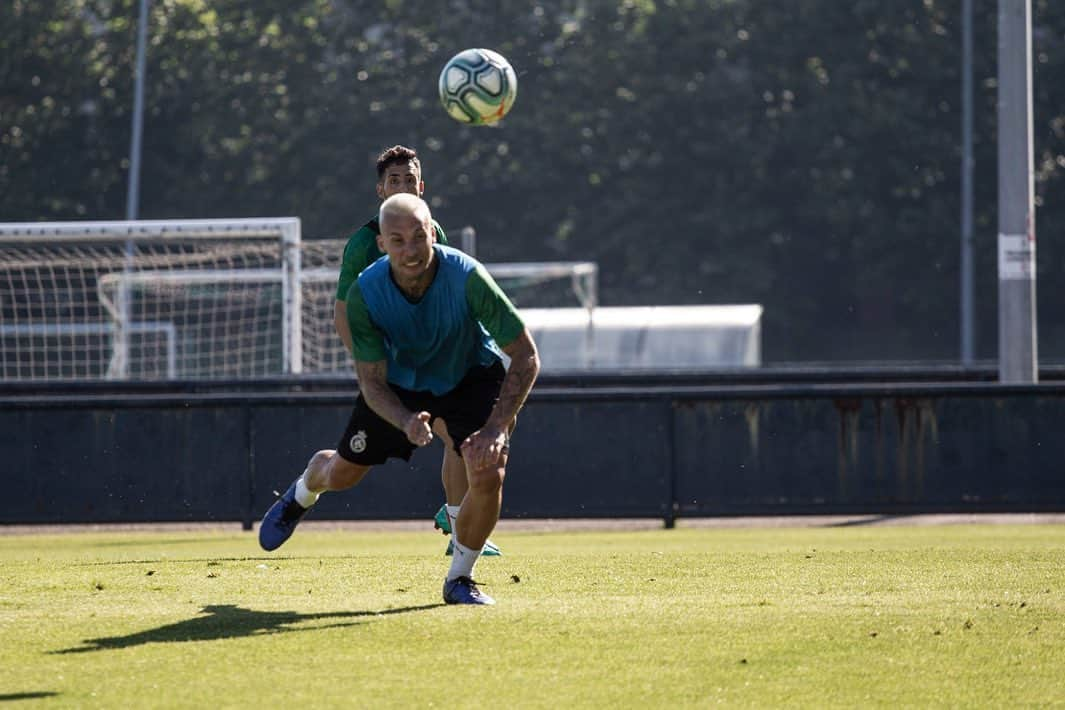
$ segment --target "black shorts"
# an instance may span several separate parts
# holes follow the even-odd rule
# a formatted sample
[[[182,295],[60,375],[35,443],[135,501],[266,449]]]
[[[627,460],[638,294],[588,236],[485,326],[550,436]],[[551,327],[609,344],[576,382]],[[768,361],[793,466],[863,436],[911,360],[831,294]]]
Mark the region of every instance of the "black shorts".
[[[505,371],[500,361],[492,365],[474,367],[454,389],[440,397],[424,391],[412,391],[389,385],[404,405],[414,412],[427,411],[435,418],[444,419],[455,450],[461,454],[460,447],[465,439],[484,425],[498,399]],[[370,408],[360,392],[347,426],[337,446],[341,458],[362,466],[381,464],[391,457],[409,460],[416,446],[408,440],[406,434],[382,418]]]

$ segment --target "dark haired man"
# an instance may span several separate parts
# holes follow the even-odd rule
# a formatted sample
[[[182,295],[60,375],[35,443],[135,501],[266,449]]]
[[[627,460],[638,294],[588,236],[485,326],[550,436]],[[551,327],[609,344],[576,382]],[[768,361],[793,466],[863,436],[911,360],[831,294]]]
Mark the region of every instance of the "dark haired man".
[[[335,327],[346,348],[351,351],[351,335],[347,325],[346,304],[348,290],[361,271],[383,255],[377,244],[377,239],[380,229],[377,214],[350,237],[344,251],[340,274],[337,285],[334,318]],[[383,201],[395,194],[406,193],[421,197],[425,190],[420,159],[414,149],[401,145],[396,145],[382,151],[376,159],[377,182],[376,191],[379,198]],[[452,446],[448,437],[445,422],[438,420],[435,432],[444,443],[444,454],[441,467],[441,479],[445,494],[445,503],[436,514],[433,524],[445,534],[449,535],[467,489],[466,471],[461,458]],[[444,229],[434,220],[437,244],[449,245]],[[482,554],[488,556],[501,555],[498,546],[488,539]],[[449,540],[445,553],[451,555],[453,551],[453,540]]]

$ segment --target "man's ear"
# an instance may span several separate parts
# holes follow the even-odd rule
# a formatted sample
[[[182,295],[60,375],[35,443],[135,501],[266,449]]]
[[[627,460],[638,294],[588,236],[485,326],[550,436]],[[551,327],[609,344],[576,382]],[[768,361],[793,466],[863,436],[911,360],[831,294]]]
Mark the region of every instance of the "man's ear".
[[[378,181],[376,185],[376,193],[379,199],[383,200],[385,199],[383,182]]]
[[[418,197],[422,197],[425,191],[425,182],[423,181],[419,181],[418,188]]]
[[[386,253],[385,245],[386,246],[384,235],[378,233],[376,236],[376,242],[378,249],[382,254]]]

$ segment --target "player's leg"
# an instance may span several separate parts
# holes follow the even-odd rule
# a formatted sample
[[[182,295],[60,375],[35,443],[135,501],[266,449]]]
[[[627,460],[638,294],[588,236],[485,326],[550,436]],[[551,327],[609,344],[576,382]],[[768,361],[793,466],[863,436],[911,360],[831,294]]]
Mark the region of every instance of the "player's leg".
[[[505,476],[506,453],[499,464],[477,469],[468,468],[469,487],[463,502],[460,514],[455,521],[454,536],[459,543],[469,548],[480,549],[498,522],[501,510],[503,483]]]
[[[456,450],[443,419],[438,418],[434,421],[433,432],[444,444],[444,454],[441,467],[441,478],[445,493],[445,503],[437,512],[434,518],[434,526],[447,536],[451,534],[454,520],[457,516],[468,487],[468,481],[465,464],[461,456]],[[498,556],[502,554],[499,547],[490,540],[486,540],[481,554],[488,556]],[[449,540],[445,553],[448,557],[453,554],[453,540]]]
[[[447,428],[446,422],[440,418],[434,420],[432,429],[435,436],[439,438],[443,445],[444,451],[441,467],[441,481],[445,494],[445,504],[438,512],[435,519],[435,526],[445,534],[451,534],[451,520],[456,514],[468,487],[465,465],[459,453],[455,449]]]
[[[370,466],[358,465],[344,459],[334,450],[320,450],[313,455],[302,475],[296,479],[271,507],[264,517],[259,530],[260,545],[266,550],[270,551],[278,548],[289,538],[302,518],[317,501],[321,493],[330,490],[340,490],[357,484],[369,470]]]
[[[454,555],[445,582],[443,595],[446,602],[468,604],[493,604],[494,600],[481,592],[473,580],[473,570],[483,547],[498,521],[501,510],[502,490],[508,453],[504,451],[499,460],[475,469],[467,465],[468,488],[458,515],[453,522]],[[458,387],[443,398],[441,410],[445,413],[452,442],[462,442],[482,426],[494,407],[505,372],[501,364],[472,370]]]
[[[302,475],[298,477],[270,508],[263,518],[259,532],[260,545],[267,551],[277,549],[291,536],[299,522],[324,492],[347,489],[358,484],[374,465],[384,462],[390,456],[409,458],[415,447],[406,438],[404,434],[390,425],[373,412],[360,396],[357,400],[346,428],[336,449],[318,451],[312,457]]]
[[[505,476],[506,453],[499,462],[477,469],[468,467],[469,487],[459,515],[454,522],[453,544],[454,550],[451,566],[445,580],[443,595],[445,602],[456,604],[495,604],[494,600],[479,590],[477,584],[473,579],[473,570],[484,546],[499,519],[502,499],[502,487]]]

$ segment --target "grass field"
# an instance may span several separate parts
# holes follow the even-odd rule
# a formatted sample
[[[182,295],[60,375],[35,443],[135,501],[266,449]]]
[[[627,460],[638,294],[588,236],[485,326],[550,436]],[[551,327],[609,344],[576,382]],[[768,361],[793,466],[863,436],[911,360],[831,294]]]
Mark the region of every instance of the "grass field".
[[[496,532],[505,557],[480,561],[476,575],[499,603],[491,609],[442,605],[443,537],[431,531],[369,532],[302,530],[276,555],[261,554],[253,535],[236,530],[0,535],[0,705],[14,707],[574,707],[1032,707],[1065,706],[1065,525],[951,526],[930,527],[864,527],[741,529],[691,529],[597,532]]]

